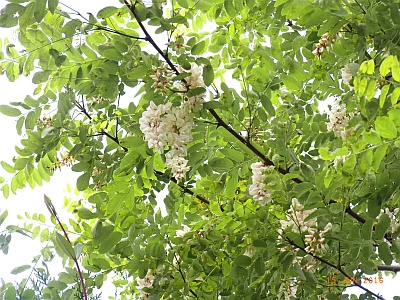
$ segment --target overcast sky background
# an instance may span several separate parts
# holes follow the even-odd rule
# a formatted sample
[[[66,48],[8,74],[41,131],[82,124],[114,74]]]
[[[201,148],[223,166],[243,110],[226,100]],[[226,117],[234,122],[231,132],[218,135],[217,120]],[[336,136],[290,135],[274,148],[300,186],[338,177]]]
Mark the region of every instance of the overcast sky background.
[[[69,182],[73,187],[78,174],[71,171],[65,166],[61,171],[56,171],[51,179],[51,183],[44,183],[42,187],[38,186],[33,190],[28,187],[22,190],[18,190],[16,195],[10,194],[10,198],[6,199],[0,193],[0,213],[7,209],[10,214],[0,228],[0,232],[5,229],[5,225],[16,224],[22,225],[23,221],[17,219],[17,215],[24,215],[24,212],[35,213],[43,213],[46,217],[49,226],[53,226],[50,221],[50,217],[43,200],[44,193],[49,196],[61,217],[64,222],[68,222],[69,214],[62,210],[63,203],[63,199],[66,194],[66,186]],[[0,253],[0,278],[2,278],[7,282],[17,281],[21,279],[21,275],[17,276],[9,274],[14,267],[26,264],[31,264],[32,258],[40,253],[41,245],[38,239],[34,240],[18,234],[13,234],[8,256]],[[8,82],[7,77],[4,75],[0,77],[0,104],[7,104],[12,101],[23,101],[26,95],[32,95],[34,87],[30,78],[20,77],[16,82],[12,83]],[[13,118],[0,115],[0,128],[2,128],[2,133],[0,145],[0,161],[5,161],[9,163],[16,154],[14,149],[15,145],[19,145],[20,137],[16,134],[15,125],[17,118]],[[103,0],[89,1],[63,0],[67,5],[78,10],[83,14],[90,12],[96,14],[98,10],[106,6],[114,5],[119,6],[119,0]],[[393,296],[400,294],[399,290],[400,276],[393,279],[389,276],[384,278],[384,284],[372,284],[366,285],[367,288],[382,295],[387,299],[392,299]],[[5,29],[0,29],[0,37],[4,39],[5,35],[11,39],[16,37],[11,30]],[[57,262],[52,268],[54,275],[62,270],[61,262]],[[6,179],[11,179],[11,175],[5,171],[0,167],[0,175]],[[0,9],[8,3],[4,0],[0,0]],[[27,271],[22,274],[22,278],[28,275],[30,271]],[[362,291],[358,288],[351,288],[351,292],[356,293],[355,289]],[[17,43],[14,39],[13,43]]]

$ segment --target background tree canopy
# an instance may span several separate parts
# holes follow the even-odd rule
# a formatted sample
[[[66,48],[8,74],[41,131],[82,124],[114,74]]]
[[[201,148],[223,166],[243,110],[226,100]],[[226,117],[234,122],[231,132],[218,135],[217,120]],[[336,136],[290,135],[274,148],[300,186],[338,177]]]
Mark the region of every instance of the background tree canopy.
[[[31,76],[36,87],[32,96],[0,107],[0,113],[14,118],[21,143],[12,162],[2,162],[3,168],[14,175],[10,181],[0,178],[0,187],[5,198],[28,185],[32,188],[49,180],[57,169],[69,167],[80,174],[75,185],[81,193],[74,199],[65,198],[65,204],[72,213],[70,220],[60,220],[49,198],[44,197],[57,231],[33,224],[45,222],[45,215],[28,213],[23,227],[9,226],[0,237],[1,248],[5,254],[13,232],[18,231],[44,242],[42,256],[37,258],[46,264],[56,255],[63,258],[65,271],[51,278],[44,268],[35,269],[43,285],[2,283],[0,294],[4,299],[95,299],[106,280],[112,279],[118,299],[356,299],[342,294],[346,286],[357,285],[366,292],[360,299],[384,299],[369,290],[366,280],[381,281],[381,271],[398,271],[400,259],[399,216],[400,148],[400,0],[195,0],[112,1],[96,14],[79,11],[79,4],[62,3],[57,0],[10,0],[0,13],[0,27],[16,28],[19,44],[12,44],[6,39],[0,40],[0,73],[18,84],[19,76]],[[321,111],[319,103],[327,99],[330,111]],[[8,214],[4,210],[0,216],[0,225]],[[31,267],[22,266],[15,269],[15,273]]]

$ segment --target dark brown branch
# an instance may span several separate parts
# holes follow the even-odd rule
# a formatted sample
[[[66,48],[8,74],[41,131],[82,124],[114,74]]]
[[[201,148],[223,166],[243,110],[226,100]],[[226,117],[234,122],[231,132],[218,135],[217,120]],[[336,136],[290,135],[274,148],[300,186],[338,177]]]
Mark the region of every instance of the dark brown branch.
[[[383,265],[377,265],[377,269],[380,271],[388,271],[393,272],[395,273],[400,272],[400,265],[389,265],[391,266]]]
[[[313,253],[306,251],[305,248],[298,245],[293,241],[287,237],[284,239],[291,245],[299,249],[321,262],[335,269],[344,276],[352,282],[354,283],[354,286],[356,286],[360,288],[366,292],[374,296],[378,299],[382,300],[386,300],[383,297],[378,295],[356,282],[354,282],[353,277],[349,275],[339,266],[337,266],[323,258],[318,256]]]
[[[274,166],[273,162],[269,159],[256,148],[251,142],[246,140],[233,129],[233,128],[223,121],[221,117],[216,113],[214,109],[209,109],[209,111],[217,121],[217,127],[220,126],[224,128],[247,147],[263,161],[266,166]],[[280,167],[277,167],[278,172],[284,175],[289,173],[289,171]],[[293,178],[293,181],[297,183],[301,183],[303,181],[297,178]]]
[[[143,24],[140,20],[138,14],[136,13],[135,6],[130,4],[129,4],[127,0],[124,0],[124,3],[129,9],[138,23],[138,24],[145,35],[145,40],[149,42],[154,48],[163,58],[172,70],[178,75],[180,74],[178,70],[172,62],[168,57],[159,47],[149,33]]]

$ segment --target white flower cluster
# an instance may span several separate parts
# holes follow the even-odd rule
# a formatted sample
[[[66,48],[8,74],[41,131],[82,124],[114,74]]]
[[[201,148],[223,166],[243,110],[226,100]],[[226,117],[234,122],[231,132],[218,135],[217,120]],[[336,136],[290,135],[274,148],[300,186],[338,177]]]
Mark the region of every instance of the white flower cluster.
[[[172,71],[165,65],[161,66],[163,67],[152,67],[153,73],[150,77],[151,78],[152,78],[154,82],[151,86],[156,90],[154,91],[159,91],[164,94],[165,94],[168,89],[169,89],[172,79],[172,75],[173,75]]]
[[[318,230],[314,228],[310,228],[308,229],[308,233],[305,237],[305,243],[309,245],[304,249],[308,252],[314,253],[316,251],[322,251],[327,250],[328,246],[325,241],[324,235],[332,229],[332,224],[328,223],[322,230]]]
[[[205,87],[202,75],[202,68],[198,67],[196,64],[192,63],[191,65],[190,76],[185,78],[186,86],[181,82],[177,82],[176,86],[179,90],[184,92],[187,91],[187,88],[192,89],[199,87]],[[193,110],[195,112],[201,109],[204,102],[205,93],[204,93],[191,97],[182,105],[186,105],[189,110]],[[186,72],[184,69],[180,68],[179,71],[180,73]]]
[[[185,237],[183,236],[190,231],[190,227],[189,227],[186,225],[184,225],[182,230],[176,230],[175,235],[175,236],[183,238],[181,237]]]
[[[290,279],[286,279],[288,280],[283,281],[280,287],[280,293],[284,298],[282,299],[290,299],[290,298],[295,296],[297,291],[297,287],[298,285],[295,280]]]
[[[307,232],[309,228],[315,225],[315,219],[305,220],[309,215],[315,211],[315,209],[308,210],[304,210],[304,206],[299,203],[297,198],[293,198],[291,207],[288,211],[289,220],[280,220],[281,225],[283,230],[288,228],[293,227],[293,231],[298,233],[303,232]]]
[[[353,77],[349,66],[347,63],[341,70],[342,79],[344,84],[349,85],[352,78]]]
[[[316,218],[311,218],[306,220],[316,209],[304,210],[304,206],[300,204],[296,198],[293,198],[291,207],[288,211],[289,220],[282,220],[280,221],[283,231],[291,227],[293,232],[300,233],[307,233],[305,236],[305,242],[308,246],[304,249],[309,252],[313,252],[327,249],[327,245],[325,241],[324,235],[331,230],[333,224],[329,223],[321,230],[315,229],[316,223]]]
[[[155,280],[155,278],[152,274],[151,270],[148,270],[147,273],[144,278],[139,278],[139,276],[136,280],[137,284],[137,288],[139,289],[140,295],[143,299],[148,299],[150,295],[148,295],[150,294],[142,289],[147,288],[152,288]]]
[[[155,148],[160,154],[164,153],[165,147],[169,147],[169,151],[166,155],[166,163],[167,167],[172,169],[173,175],[177,181],[181,180],[189,169],[186,165],[188,161],[184,158],[187,154],[186,144],[193,139],[191,133],[193,123],[193,119],[186,106],[182,105],[181,107],[172,107],[171,103],[156,105],[150,101],[150,105],[139,120],[140,129],[144,135],[144,138],[148,143],[149,148]]]
[[[330,37],[328,33],[324,33],[321,37],[319,41],[315,46],[316,47],[312,52],[313,54],[319,58],[321,58],[323,52],[335,43],[337,37],[341,37],[341,34],[338,34]]]
[[[252,183],[249,188],[249,194],[256,200],[263,206],[270,202],[271,198],[270,192],[266,189],[266,185],[264,182],[265,177],[265,173],[269,168],[265,166],[262,162],[256,162],[251,165],[252,173]]]
[[[333,105],[329,115],[329,120],[330,120],[327,126],[328,131],[333,131],[336,136],[340,136],[344,140],[348,138],[352,133],[353,129],[351,128],[347,130],[345,128],[348,124],[349,119],[346,115],[346,109],[345,105],[341,105],[336,101],[337,102]]]

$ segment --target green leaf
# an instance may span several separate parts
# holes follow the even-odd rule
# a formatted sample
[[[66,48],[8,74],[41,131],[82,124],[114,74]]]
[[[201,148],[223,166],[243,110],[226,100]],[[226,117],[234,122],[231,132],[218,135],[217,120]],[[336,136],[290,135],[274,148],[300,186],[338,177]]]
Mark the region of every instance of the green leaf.
[[[224,6],[225,10],[229,16],[229,17],[234,18],[238,17],[237,16],[237,13],[232,0],[225,0],[224,2]]]
[[[80,218],[90,220],[88,219],[93,219],[97,217],[97,215],[98,214],[94,213],[87,208],[83,207],[82,207],[80,208],[79,208],[77,213]]]
[[[387,57],[382,61],[382,62],[380,66],[379,71],[381,76],[386,77],[390,71],[391,68],[393,64],[393,56],[391,55]]]
[[[48,0],[48,8],[51,13],[54,14],[55,11],[58,5],[59,1],[60,0]]]
[[[393,139],[397,137],[397,130],[393,122],[394,121],[391,121],[389,117],[385,116],[379,116],[381,117],[377,117],[374,123],[375,125],[375,130],[384,138],[389,139]]]
[[[237,266],[246,268],[247,267],[251,265],[252,261],[250,257],[245,255],[239,255],[237,256],[236,256],[233,262],[233,264]]]
[[[214,157],[214,158],[211,159],[208,164],[213,170],[220,173],[228,171],[234,168],[234,163],[230,160],[231,159]]]
[[[386,213],[383,213],[379,218],[378,223],[375,224],[375,238],[378,240],[383,239],[384,236],[388,229],[389,229],[391,221],[389,217]]]
[[[83,174],[78,177],[76,186],[79,191],[83,191],[88,188],[89,184],[90,177],[91,177],[89,172]]]
[[[261,103],[270,116],[275,116],[275,109],[273,105],[272,104],[271,99],[264,95],[261,95]]]
[[[384,85],[381,90],[381,92],[379,98],[379,105],[381,109],[384,105],[386,98],[387,95],[389,91],[390,85]]]
[[[397,104],[398,100],[399,102],[400,94],[400,87],[396,87],[393,91],[391,97],[391,104],[393,105]]]
[[[395,57],[394,55],[393,62],[391,70],[393,79],[397,82],[400,82],[400,67],[399,62],[396,55]]]
[[[210,86],[213,83],[214,79],[214,72],[213,67],[209,64],[208,64],[203,67],[203,77],[204,83],[206,86]]]
[[[35,0],[35,6],[34,13],[35,21],[39,23],[40,23],[46,14],[46,8],[47,0]]]
[[[376,80],[374,80],[369,83],[365,94],[366,100],[368,100],[368,101],[372,99],[376,92],[376,84],[377,84]]]
[[[370,60],[368,60],[367,64],[367,68],[366,73],[370,75],[372,75],[374,72],[375,67],[374,60],[372,59]]]
[[[17,267],[12,270],[11,273],[12,274],[14,275],[19,274],[27,270],[31,269],[31,266],[29,265],[23,265],[18,267]]]
[[[4,114],[4,115],[12,117],[16,117],[21,115],[21,111],[20,110],[15,108],[8,105],[0,105],[0,113]]]
[[[73,260],[75,260],[75,253],[71,245],[64,236],[57,232],[56,233],[56,239],[57,243],[62,250],[67,256]]]
[[[378,248],[379,258],[387,265],[391,265],[393,259],[389,245],[385,242],[381,242],[378,246]]]
[[[13,286],[9,286],[6,291],[4,300],[13,300],[18,299],[16,295],[16,291],[14,287]]]
[[[191,54],[194,55],[198,55],[204,53],[206,46],[206,41],[202,40],[204,41],[200,41],[199,43],[195,44],[191,50]]]
[[[298,199],[298,197],[299,197],[313,188],[315,186],[312,183],[308,182],[303,182],[294,186],[293,191]]]
[[[74,246],[74,250],[75,256],[78,260],[81,255],[83,251],[84,245],[80,243],[75,245]]]
[[[388,148],[388,144],[383,144],[376,149],[374,153],[373,160],[371,168],[373,171],[377,172],[383,159],[385,156]]]
[[[300,90],[302,88],[302,84],[298,81],[296,77],[289,75],[282,75],[281,78],[285,86],[288,90],[289,92],[292,91]]]
[[[116,49],[114,48],[110,48],[103,51],[102,54],[104,57],[112,60],[119,61],[123,59],[123,55]]]
[[[98,249],[99,253],[106,253],[108,252],[121,241],[122,237],[122,233],[113,231],[107,238],[106,238],[102,241]]]
[[[373,229],[374,221],[373,219],[367,219],[365,223],[362,225],[361,234],[361,238],[365,240],[370,240],[372,237],[372,233]]]
[[[8,212],[6,209],[0,216],[0,225],[2,224],[7,217],[8,216]]]
[[[231,269],[230,274],[234,279],[238,279],[242,278],[246,276],[248,272],[247,271],[245,268],[236,266]]]
[[[220,205],[219,203],[215,201],[211,201],[210,206],[209,204],[210,211],[214,214],[219,216],[223,216],[223,212],[221,210]]]
[[[242,162],[244,161],[244,157],[243,153],[237,150],[228,148],[222,148],[220,151],[225,157],[230,159],[234,161]]]
[[[299,276],[301,279],[305,281],[307,278],[305,276],[303,271],[298,263],[295,263],[294,266],[294,268],[296,272]]]
[[[35,294],[34,290],[30,289],[25,289],[27,290],[24,290],[20,299],[21,300],[34,300],[35,298]]]
[[[99,19],[103,19],[108,18],[112,16],[118,12],[118,8],[117,8],[113,6],[107,6],[100,10],[97,14],[97,18]]]

